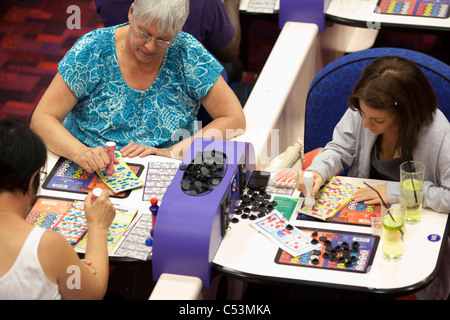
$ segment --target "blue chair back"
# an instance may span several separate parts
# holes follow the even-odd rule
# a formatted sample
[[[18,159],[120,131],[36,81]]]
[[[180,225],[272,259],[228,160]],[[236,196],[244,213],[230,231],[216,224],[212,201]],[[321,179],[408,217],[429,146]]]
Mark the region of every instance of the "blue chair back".
[[[428,55],[407,49],[391,48],[374,48],[349,54],[336,60],[325,67],[317,74],[311,83],[306,102],[304,143],[306,152],[325,146],[327,142],[331,141],[334,128],[347,109],[346,100],[350,96],[353,87],[359,79],[365,67],[378,57],[383,56],[398,56],[406,58],[416,63],[427,77],[433,87],[438,100],[438,107],[450,119],[450,66]]]

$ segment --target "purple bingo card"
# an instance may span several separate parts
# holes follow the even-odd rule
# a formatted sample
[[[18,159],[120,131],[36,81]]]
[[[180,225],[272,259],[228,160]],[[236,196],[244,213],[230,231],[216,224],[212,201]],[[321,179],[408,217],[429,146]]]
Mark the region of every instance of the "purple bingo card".
[[[143,196],[142,201],[150,201],[151,198],[157,198],[160,203],[167,188],[172,181],[178,169],[179,165],[178,163],[170,162],[149,162],[148,164],[146,177],[144,187]]]

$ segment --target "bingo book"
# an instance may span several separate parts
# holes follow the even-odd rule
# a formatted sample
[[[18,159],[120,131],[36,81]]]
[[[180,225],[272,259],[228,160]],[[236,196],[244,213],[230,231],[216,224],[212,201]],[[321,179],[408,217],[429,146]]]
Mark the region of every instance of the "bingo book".
[[[65,237],[68,242],[75,246],[75,250],[79,252],[85,252],[86,238],[88,235],[88,226],[84,211],[84,201],[44,196],[38,196],[35,203],[26,218],[26,222],[36,226],[55,231]],[[128,228],[138,210],[126,208],[116,206],[116,215],[111,225],[108,230],[108,252],[113,254],[115,246]]]
[[[333,177],[328,183],[323,186],[315,196],[315,203],[311,209],[307,209],[303,203],[299,202],[300,209],[296,208],[296,211],[301,214],[327,221],[334,217],[336,214],[350,202],[352,196],[360,187],[357,186],[344,181],[337,177]]]

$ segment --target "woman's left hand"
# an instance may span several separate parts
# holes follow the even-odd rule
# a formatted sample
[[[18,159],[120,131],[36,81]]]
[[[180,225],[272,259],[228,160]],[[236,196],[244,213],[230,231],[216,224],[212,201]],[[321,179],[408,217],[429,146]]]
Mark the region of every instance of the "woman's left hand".
[[[161,149],[149,146],[141,145],[134,142],[130,142],[129,144],[120,150],[122,157],[127,157],[131,158],[139,156],[140,158],[145,157],[149,155],[154,155],[172,158],[172,154],[170,150],[166,148]]]
[[[381,200],[377,193],[369,187],[365,187],[361,189],[360,189],[353,195],[352,200],[356,202],[363,202],[366,204],[380,204]],[[386,184],[382,184],[380,185],[376,185],[372,187],[372,188],[376,189],[386,203],[387,203],[387,199],[386,190],[387,186]]]

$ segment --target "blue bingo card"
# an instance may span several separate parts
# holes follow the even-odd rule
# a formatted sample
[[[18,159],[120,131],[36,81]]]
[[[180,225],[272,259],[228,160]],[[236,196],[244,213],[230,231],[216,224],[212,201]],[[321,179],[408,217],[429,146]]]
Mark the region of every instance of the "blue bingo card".
[[[120,155],[120,153],[116,151],[116,157],[120,162],[114,166],[115,172],[110,176],[107,175],[105,169],[98,170],[97,173],[101,180],[115,193],[119,193],[125,191],[142,187],[144,184],[128,166],[124,161]]]

